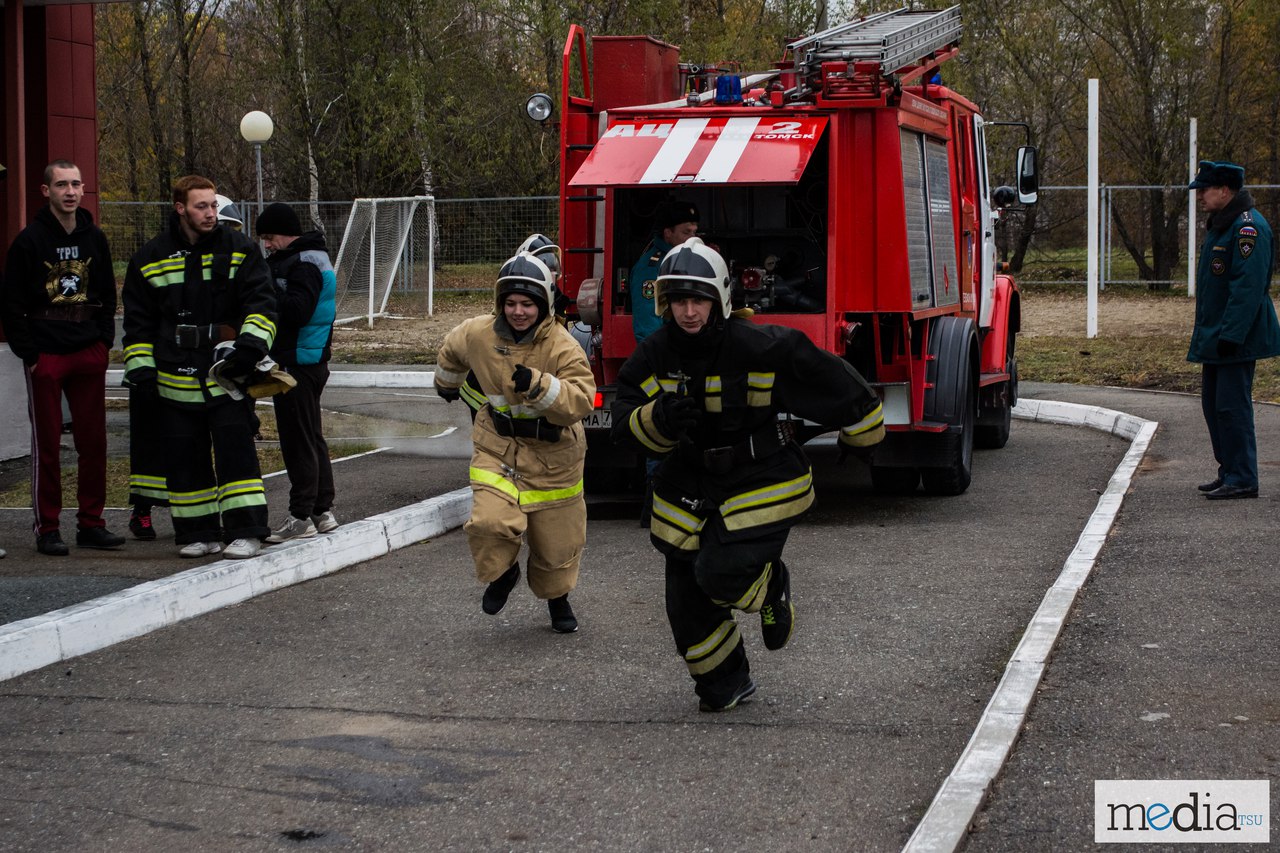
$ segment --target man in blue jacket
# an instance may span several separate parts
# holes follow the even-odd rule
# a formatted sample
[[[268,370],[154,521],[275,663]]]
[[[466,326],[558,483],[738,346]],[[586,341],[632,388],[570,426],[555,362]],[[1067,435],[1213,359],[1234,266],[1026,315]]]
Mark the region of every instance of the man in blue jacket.
[[[1208,215],[1197,268],[1196,317],[1187,360],[1202,364],[1202,407],[1218,468],[1216,478],[1197,487],[1211,500],[1256,498],[1259,492],[1252,392],[1256,361],[1280,355],[1280,326],[1269,292],[1274,251],[1271,227],[1256,209],[1250,193],[1243,189],[1244,169],[1235,163],[1202,161],[1189,189],[1200,191],[1199,205]]]
[[[329,451],[323,432],[320,398],[329,376],[332,330],[335,314],[336,276],[326,250],[324,236],[318,231],[303,233],[296,213],[287,205],[278,201],[266,207],[256,221],[255,231],[269,252],[268,261],[278,294],[277,336],[270,355],[297,381],[294,389],[273,397],[281,450],[290,482],[289,516],[265,541],[275,543],[329,532],[339,526],[331,509],[335,494]]]

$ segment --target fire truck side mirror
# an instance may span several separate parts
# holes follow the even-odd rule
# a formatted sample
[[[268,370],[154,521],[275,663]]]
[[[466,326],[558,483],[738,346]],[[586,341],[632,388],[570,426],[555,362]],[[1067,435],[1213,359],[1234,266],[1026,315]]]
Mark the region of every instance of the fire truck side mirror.
[[[1037,149],[1031,146],[1023,146],[1018,149],[1017,160],[1017,197],[1019,202],[1025,205],[1036,204],[1038,197],[1038,183]]]
[[[600,312],[600,293],[601,279],[586,279],[581,283],[576,300],[577,309],[581,321],[589,325],[599,327],[602,323],[602,318]]]

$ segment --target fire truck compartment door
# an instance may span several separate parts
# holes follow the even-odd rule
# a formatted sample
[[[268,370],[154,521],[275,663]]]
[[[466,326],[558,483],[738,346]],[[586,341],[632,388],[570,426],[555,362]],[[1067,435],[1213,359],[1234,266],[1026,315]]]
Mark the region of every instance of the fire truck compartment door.
[[[602,136],[570,182],[572,187],[594,187],[699,184],[797,184],[827,124],[826,116],[777,117],[766,115],[735,117],[696,117],[672,119],[617,119]]]

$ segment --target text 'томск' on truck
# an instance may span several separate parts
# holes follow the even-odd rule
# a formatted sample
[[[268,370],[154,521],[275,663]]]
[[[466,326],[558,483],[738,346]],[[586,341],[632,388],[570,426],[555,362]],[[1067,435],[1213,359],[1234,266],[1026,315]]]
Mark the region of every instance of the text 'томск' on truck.
[[[573,25],[564,48],[559,120],[561,152],[560,240],[564,270],[562,285],[600,386],[595,412],[588,417],[588,487],[607,488],[638,481],[640,461],[609,442],[609,411],[616,372],[634,349],[630,294],[642,284],[626,278],[653,233],[654,213],[672,198],[697,206],[699,236],[718,248],[730,266],[735,301],[754,310],[755,319],[799,329],[821,347],[848,360],[882,395],[888,436],[870,462],[873,487],[891,493],[960,494],[970,485],[974,447],[999,448],[1007,442],[1017,390],[1015,343],[1020,311],[1017,285],[996,267],[995,227],[1003,211],[1036,201],[1038,179],[1034,148],[1017,149],[1016,188],[990,186],[987,165],[988,135],[1000,123],[983,120],[975,104],[943,85],[937,68],[957,54],[961,30],[959,6],[941,11],[894,11],[853,21],[790,43],[779,68],[744,78],[724,67],[681,64],[677,47],[643,36],[593,37],[589,73],[585,33]],[[534,96],[530,114],[555,112],[546,96]],[[812,439],[821,429],[800,424],[800,440]]]

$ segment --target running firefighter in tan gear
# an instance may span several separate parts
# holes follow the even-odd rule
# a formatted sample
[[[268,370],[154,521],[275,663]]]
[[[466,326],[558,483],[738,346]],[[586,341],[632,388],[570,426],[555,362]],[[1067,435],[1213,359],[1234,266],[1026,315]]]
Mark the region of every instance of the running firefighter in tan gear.
[[[781,649],[791,637],[794,615],[787,567],[780,558],[790,529],[813,503],[812,472],[788,422],[777,419],[782,412],[839,430],[839,445],[858,454],[866,453],[885,436],[880,398],[847,362],[818,348],[802,333],[776,325],[755,324],[732,314],[728,268],[719,254],[694,237],[667,253],[656,281],[655,309],[664,319],[662,326],[639,345],[618,374],[618,394],[612,408],[613,438],[663,462],[655,472],[650,539],[666,559],[666,607],[677,650],[686,663],[703,711],[728,711],[756,691],[734,610],[760,614],[765,647]]]
[[[487,398],[474,418],[470,480],[473,492],[472,514],[465,527],[479,580],[488,584],[481,603],[485,613],[498,614],[520,577],[518,558],[523,539],[528,541],[527,581],[535,596],[548,601],[553,629],[562,633],[576,632],[578,625],[567,598],[576,585],[586,530],[583,472],[586,444],[580,420],[593,409],[595,385],[584,351],[553,315],[554,272],[534,254],[522,251],[503,265],[495,288],[495,312],[466,320],[450,332],[442,346],[435,375],[436,392],[447,401],[458,399],[470,371]]]

